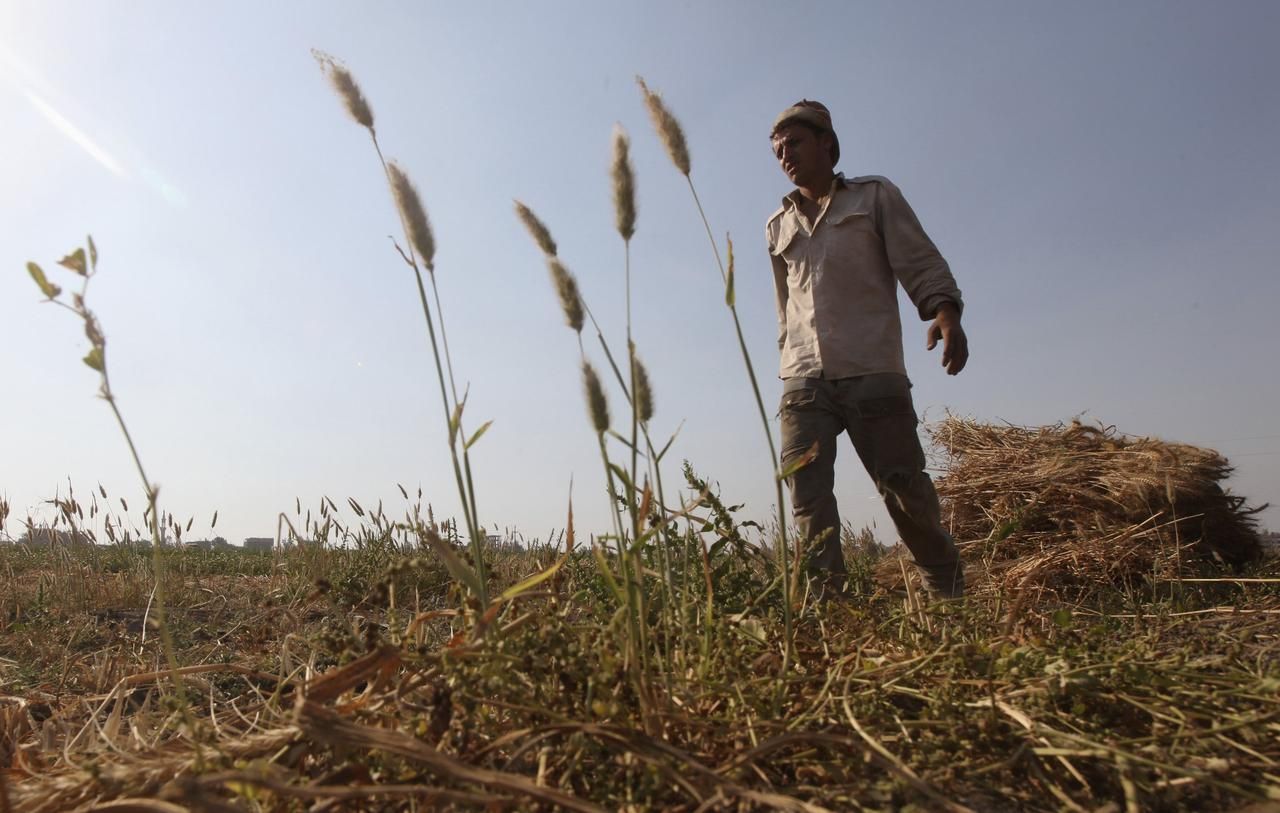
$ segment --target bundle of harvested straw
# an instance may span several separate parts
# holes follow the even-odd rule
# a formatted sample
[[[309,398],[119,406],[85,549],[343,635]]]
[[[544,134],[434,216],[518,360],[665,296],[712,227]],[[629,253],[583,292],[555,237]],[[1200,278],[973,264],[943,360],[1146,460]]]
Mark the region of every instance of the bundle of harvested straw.
[[[1176,579],[1213,562],[1237,566],[1259,558],[1261,551],[1256,525],[1244,499],[1226,492],[1221,485],[1233,469],[1217,451],[1143,437],[1124,436],[1111,427],[1089,426],[1077,421],[1045,427],[994,425],[950,417],[928,429],[935,446],[942,452],[944,473],[936,485],[943,504],[943,519],[965,551],[965,559],[990,572],[987,587],[1042,587],[1073,598],[1099,587],[1132,582],[1147,576]]]

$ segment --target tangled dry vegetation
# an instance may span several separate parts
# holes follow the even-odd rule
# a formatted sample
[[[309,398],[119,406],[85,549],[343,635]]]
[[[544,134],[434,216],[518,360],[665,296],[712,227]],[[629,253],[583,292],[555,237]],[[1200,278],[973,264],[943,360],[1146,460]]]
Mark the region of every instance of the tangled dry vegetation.
[[[1188,578],[1216,574],[1219,564],[1237,568],[1260,559],[1261,549],[1254,515],[1267,506],[1252,508],[1222,487],[1232,470],[1226,459],[1213,450],[1144,437],[1126,437],[1111,427],[1085,425],[1079,421],[1043,427],[995,425],[951,417],[929,428],[930,437],[941,454],[945,475],[937,483],[946,521],[962,546],[969,571],[983,575],[975,585],[984,592],[1008,595],[1037,594],[1036,599],[1082,600],[1101,592],[1127,591],[1144,582],[1179,586]],[[883,574],[892,579],[894,569],[885,567]]]
[[[184,663],[173,676],[145,622],[149,554],[124,548],[3,549],[0,752],[8,811],[547,810],[1239,810],[1280,797],[1280,600],[1274,563],[1228,572],[1195,550],[1214,550],[1211,524],[1190,517],[1177,538],[1159,513],[1216,491],[1193,479],[1227,471],[1212,453],[1125,439],[1077,426],[1027,430],[948,421],[933,432],[967,444],[939,485],[954,510],[969,558],[992,563],[964,602],[936,604],[876,587],[874,550],[849,551],[860,594],[849,604],[797,607],[792,669],[781,674],[781,612],[746,530],[713,498],[704,525],[689,528],[707,557],[676,578],[697,592],[674,608],[683,623],[663,626],[659,602],[649,606],[657,640],[643,681],[632,680],[617,611],[592,555],[571,542],[493,554],[493,594],[563,561],[554,576],[483,616],[434,556],[403,552],[410,526],[374,514],[350,529],[326,516],[327,545],[263,555],[190,551],[174,554],[167,569],[170,625]],[[1225,496],[1224,526],[1247,537],[1248,519],[1240,502]],[[1049,555],[1055,545],[1085,548],[1092,532],[1102,543],[1097,555]],[[1137,511],[1149,502],[1164,537],[1142,533]],[[1168,590],[1179,561],[1188,579]],[[1181,538],[1182,556],[1160,546]]]

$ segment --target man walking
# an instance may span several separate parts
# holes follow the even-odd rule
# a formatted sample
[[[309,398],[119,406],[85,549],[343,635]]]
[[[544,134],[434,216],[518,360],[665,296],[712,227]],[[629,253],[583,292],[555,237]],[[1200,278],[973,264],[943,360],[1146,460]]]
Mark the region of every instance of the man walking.
[[[766,230],[774,277],[779,326],[780,374],[784,382],[781,409],[782,462],[784,469],[805,455],[817,455],[789,478],[795,520],[811,551],[808,561],[811,588],[825,599],[843,591],[846,571],[840,544],[840,520],[833,492],[838,436],[845,431],[883,498],[898,533],[912,554],[928,591],[936,597],[960,597],[964,590],[963,570],[955,545],[941,525],[938,498],[927,472],[905,369],[896,287],[900,282],[928,328],[927,349],[942,341],[942,364],[951,376],[961,372],[968,358],[967,340],[960,323],[963,304],[952,273],[896,186],[879,175],[848,178],[833,171],[841,152],[827,107],[805,99],[780,113],[771,132],[771,145],[784,172],[796,188],[769,219]]]

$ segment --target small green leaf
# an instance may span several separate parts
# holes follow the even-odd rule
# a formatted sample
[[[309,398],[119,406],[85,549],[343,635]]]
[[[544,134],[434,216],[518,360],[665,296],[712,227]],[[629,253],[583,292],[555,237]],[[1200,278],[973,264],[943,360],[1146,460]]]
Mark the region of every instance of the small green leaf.
[[[98,259],[98,253],[91,234],[87,238],[89,250],[90,269],[95,272]]]
[[[1066,608],[1063,608],[1053,612],[1052,619],[1055,625],[1062,629],[1066,629],[1070,628],[1073,616],[1071,610]]]
[[[615,430],[608,430],[608,434],[628,449],[635,449],[627,438]]]
[[[609,467],[613,473],[622,483],[627,493],[633,493],[637,490],[632,483],[630,478],[625,470],[617,464],[610,462]]]
[[[45,274],[40,266],[33,262],[27,262],[27,269],[29,273],[41,290],[44,295],[50,299],[55,298],[62,291],[58,286],[49,282]]]
[[[727,265],[728,267],[726,281],[726,304],[732,309],[735,305],[735,295],[734,276],[735,268],[733,248],[733,244],[730,237],[726,234],[727,244]]]
[[[525,592],[552,577],[569,559],[567,552],[557,560],[551,567],[524,580],[510,587],[501,594],[496,602],[508,601]]]
[[[485,422],[481,427],[478,428],[464,444],[464,450],[469,450],[489,428],[494,421],[490,420]]]
[[[58,264],[82,276],[87,274],[86,256],[83,248],[79,248],[61,259]]]
[[[676,439],[683,425],[683,420],[676,430],[668,440],[660,452],[659,451],[655,458],[655,463],[659,463],[669,450]]]
[[[778,480],[785,480],[790,477],[816,460],[819,455],[820,451],[819,441],[815,440],[813,444],[802,454],[788,464],[778,476]]]
[[[455,407],[449,421],[449,435],[451,448],[456,440],[460,425],[460,423],[465,402],[458,402]]]
[[[104,372],[104,355],[101,347],[94,347],[83,359],[85,364],[95,370],[100,372]]]

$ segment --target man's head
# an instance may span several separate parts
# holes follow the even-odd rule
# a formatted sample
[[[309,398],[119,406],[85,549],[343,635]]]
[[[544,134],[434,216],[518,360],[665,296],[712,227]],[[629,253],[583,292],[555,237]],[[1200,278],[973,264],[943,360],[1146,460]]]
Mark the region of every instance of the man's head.
[[[816,101],[802,100],[784,110],[776,119],[770,135],[774,153],[787,176],[799,187],[824,182],[831,175],[840,155],[839,141],[832,126],[830,113],[824,105]]]

